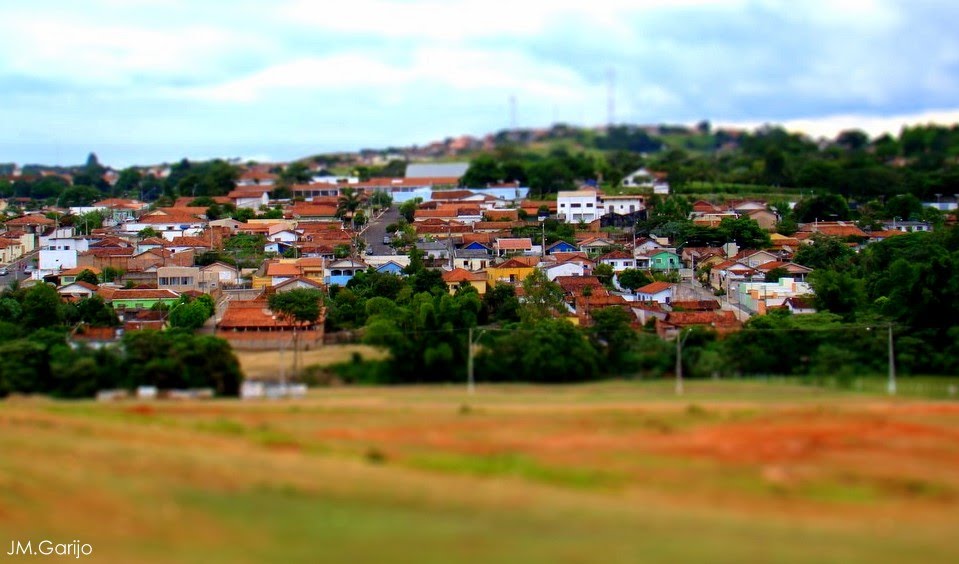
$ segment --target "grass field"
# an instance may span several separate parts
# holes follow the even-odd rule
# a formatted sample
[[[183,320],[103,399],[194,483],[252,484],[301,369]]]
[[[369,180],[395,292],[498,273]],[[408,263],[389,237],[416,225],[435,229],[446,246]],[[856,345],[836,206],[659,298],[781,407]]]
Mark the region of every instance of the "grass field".
[[[245,376],[250,379],[278,380],[280,376],[282,365],[286,368],[285,374],[292,374],[293,358],[291,350],[283,352],[272,350],[267,351],[235,351]],[[346,345],[327,345],[314,349],[300,351],[299,361],[303,367],[317,366],[324,367],[337,363],[349,362],[355,353],[365,360],[380,360],[386,358],[388,353],[383,349],[361,344],[348,344]]]
[[[679,399],[668,382],[619,382],[566,386],[483,386],[471,397],[459,386],[322,389],[295,401],[124,402],[104,404],[23,398],[0,402],[0,528],[4,542],[48,539],[91,544],[96,562],[343,562],[959,562],[959,402],[888,398],[874,393],[831,391],[787,384],[693,381]]]

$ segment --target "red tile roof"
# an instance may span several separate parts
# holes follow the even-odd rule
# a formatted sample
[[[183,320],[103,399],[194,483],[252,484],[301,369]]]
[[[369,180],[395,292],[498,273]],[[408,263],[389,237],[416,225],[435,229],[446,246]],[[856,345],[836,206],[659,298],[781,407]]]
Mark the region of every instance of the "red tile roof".
[[[668,290],[675,285],[672,283],[664,282],[660,281],[656,281],[646,285],[636,290],[637,293],[646,294],[656,294]]]
[[[530,238],[499,238],[495,244],[499,250],[530,250],[532,247],[532,242]]]

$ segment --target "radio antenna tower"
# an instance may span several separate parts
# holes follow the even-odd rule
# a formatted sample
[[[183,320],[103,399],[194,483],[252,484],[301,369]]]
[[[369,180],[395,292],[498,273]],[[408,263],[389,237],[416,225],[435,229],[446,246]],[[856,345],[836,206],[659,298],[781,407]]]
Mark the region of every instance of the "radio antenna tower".
[[[614,125],[615,107],[615,71],[611,66],[607,70],[607,124],[610,128]]]
[[[516,96],[512,94],[509,98],[510,125],[510,128],[514,130],[517,129],[517,109]]]

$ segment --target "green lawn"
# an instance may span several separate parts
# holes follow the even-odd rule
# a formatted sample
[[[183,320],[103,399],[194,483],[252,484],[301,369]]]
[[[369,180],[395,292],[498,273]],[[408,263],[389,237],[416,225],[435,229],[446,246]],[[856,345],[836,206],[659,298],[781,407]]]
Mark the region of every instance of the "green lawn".
[[[887,397],[869,390],[843,391],[772,382],[687,382],[687,395],[676,398],[668,381],[557,386],[482,386],[470,397],[462,386],[322,389],[299,401],[124,402],[111,404],[20,399],[0,402],[0,526],[9,540],[78,539],[93,545],[97,562],[344,562],[959,562],[954,535],[959,517],[959,402]]]

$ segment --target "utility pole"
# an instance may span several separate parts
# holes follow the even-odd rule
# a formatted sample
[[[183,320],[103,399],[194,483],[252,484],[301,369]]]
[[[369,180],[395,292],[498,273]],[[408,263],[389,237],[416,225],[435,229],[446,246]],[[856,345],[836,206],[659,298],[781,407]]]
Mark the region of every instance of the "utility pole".
[[[676,374],[676,378],[675,389],[676,395],[683,395],[684,391],[684,386],[682,360],[682,347],[686,338],[688,338],[690,331],[686,331],[684,336],[681,328],[676,339],[676,366],[675,370]]]
[[[473,346],[473,329],[471,326],[468,330],[468,344],[467,387],[467,392],[469,395],[473,395],[475,391],[474,380],[474,369]]]
[[[891,322],[888,327],[888,383],[887,390],[889,395],[895,395],[897,391],[893,338],[893,330]]]

